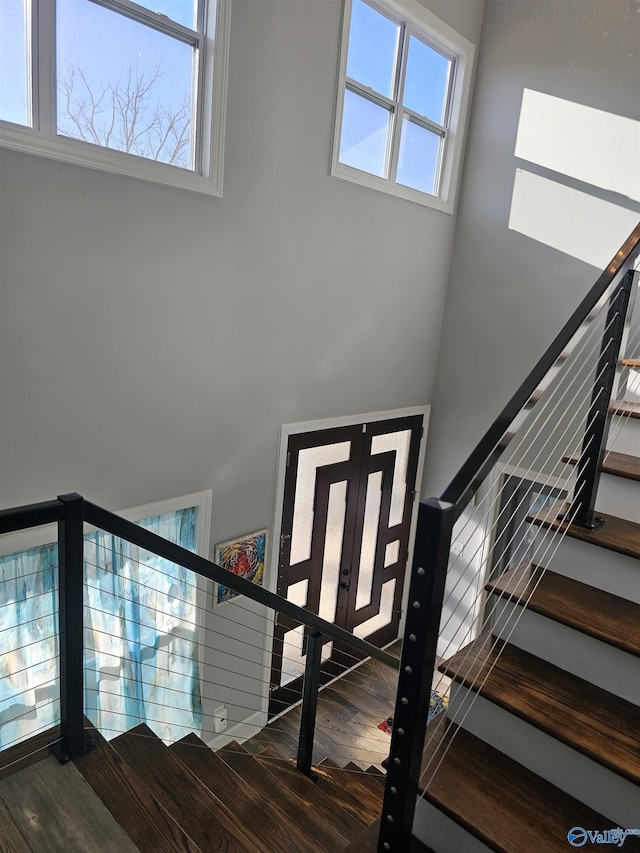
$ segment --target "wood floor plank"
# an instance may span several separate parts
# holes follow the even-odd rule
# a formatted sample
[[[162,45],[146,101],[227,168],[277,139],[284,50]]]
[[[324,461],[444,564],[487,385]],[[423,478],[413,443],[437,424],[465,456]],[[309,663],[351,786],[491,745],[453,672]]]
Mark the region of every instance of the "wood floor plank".
[[[96,749],[86,753],[75,760],[75,766],[98,796],[134,842],[142,853],[200,853],[200,849],[179,825],[151,794],[140,777],[96,730],[92,728],[91,733],[97,743]]]
[[[636,784],[640,784],[640,741],[638,737],[638,707],[514,646],[493,640],[489,635],[483,634],[441,666],[448,676],[472,689],[477,689],[482,696]]]
[[[4,801],[0,797],[0,853],[35,853],[34,849],[24,836],[20,823],[15,820],[11,811]]]
[[[72,851],[100,851],[104,853],[136,853],[137,848],[85,781],[73,764],[60,765],[52,755],[45,759],[0,782],[0,797],[11,812],[23,835],[37,853],[68,853]]]
[[[180,825],[191,839],[205,852],[222,851],[226,853],[262,853],[252,840],[244,833],[229,810],[202,785],[197,779],[165,746],[146,725],[141,725],[111,741],[113,747],[141,776],[152,795]]]
[[[567,511],[568,505],[564,503],[559,502],[540,513],[528,517],[528,521],[540,526],[554,530],[567,531],[567,535],[586,542],[636,558],[640,558],[640,524],[613,516],[597,511],[597,515],[604,519],[604,524],[593,531],[585,529],[576,525],[569,525],[558,516]],[[639,583],[640,581],[640,563],[639,565]]]
[[[515,569],[505,573],[497,580],[486,585],[487,590],[519,604],[524,601],[530,610],[632,654],[640,657],[640,605],[548,570],[529,564],[523,564]]]
[[[235,817],[259,848],[265,851],[278,851],[282,853],[298,853],[302,850],[316,850],[313,835],[304,830],[304,824],[287,819],[286,813],[278,809],[279,800],[273,797],[273,787],[260,787],[260,779],[252,777],[250,785],[220,757],[209,749],[203,741],[193,733],[168,747],[198,778],[201,782],[232,810]]]
[[[426,748],[423,760],[423,783],[421,789],[431,777],[430,768],[438,764],[442,755],[447,754],[425,792],[426,799],[498,853],[532,853],[539,850],[548,853],[565,853],[569,849],[567,834],[571,827],[582,826],[588,829],[605,829],[611,826],[610,820],[587,807],[463,729],[451,724],[441,725],[436,717],[427,726]],[[640,851],[640,838],[627,837],[623,848],[629,853]]]

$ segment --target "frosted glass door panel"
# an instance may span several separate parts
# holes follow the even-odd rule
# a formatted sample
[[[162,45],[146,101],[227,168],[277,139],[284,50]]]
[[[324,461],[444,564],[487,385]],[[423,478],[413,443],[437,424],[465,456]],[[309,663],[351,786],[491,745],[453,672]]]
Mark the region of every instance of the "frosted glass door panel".
[[[319,615],[330,622],[334,622],[336,617],[341,555],[343,546],[346,508],[347,481],[332,484],[330,488],[321,583]]]
[[[370,603],[371,599],[380,514],[382,495],[382,472],[378,471],[369,474],[367,486],[362,544],[360,558],[358,577],[356,605],[357,609]]]
[[[393,478],[389,527],[395,526],[403,522],[409,453],[412,433],[410,429],[396,432],[373,436],[371,447],[372,455],[394,451],[396,455]]]
[[[394,578],[382,585],[380,608],[376,615],[355,627],[354,634],[358,637],[363,639],[382,628],[387,626],[392,622],[394,610],[394,597],[396,583],[396,579]]]
[[[316,490],[317,469],[324,466],[348,461],[351,451],[351,441],[303,449],[298,454],[298,468],[295,487],[295,504],[291,536],[291,551],[289,563],[291,565],[308,560],[311,555],[311,549],[314,515],[314,502]]]
[[[277,592],[293,603],[382,648],[397,638],[413,507],[423,415],[412,415],[293,434],[288,437],[281,526]],[[274,715],[301,700],[307,637],[312,628],[300,629],[297,620],[281,613],[275,623],[269,711]],[[322,650],[321,683],[326,683],[354,665],[359,657],[347,640],[333,640],[326,630]]]

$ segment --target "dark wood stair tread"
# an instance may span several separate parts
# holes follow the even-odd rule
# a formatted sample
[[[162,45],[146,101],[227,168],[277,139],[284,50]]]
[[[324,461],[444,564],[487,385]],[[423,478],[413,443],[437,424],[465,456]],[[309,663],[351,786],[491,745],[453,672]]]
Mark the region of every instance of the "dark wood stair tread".
[[[356,774],[348,770],[341,768],[329,759],[324,759],[314,770],[318,777],[316,783],[329,793],[338,788],[340,789],[340,800],[343,807],[365,826],[373,822],[381,812],[384,789],[381,785],[378,796],[373,795],[366,786],[360,784]]]
[[[473,690],[477,684],[480,695],[604,766],[635,783],[640,785],[640,741],[638,737],[639,710],[636,706],[512,645],[494,640],[488,633],[481,636],[440,666],[439,670],[449,677]]]
[[[224,851],[230,853],[261,853],[260,848],[253,842],[236,821],[233,815],[185,766],[146,725],[142,724],[111,741],[114,749],[135,769],[140,768],[140,774],[152,794],[203,851]]]
[[[640,459],[636,456],[615,451],[606,451],[601,468],[602,472],[629,479],[640,481]],[[577,465],[581,457],[575,455],[573,456],[564,456],[562,461],[573,465]],[[640,503],[640,492],[638,500]]]
[[[380,828],[380,818],[377,818],[375,822],[369,826],[363,835],[348,846],[340,853],[377,853],[378,847],[378,840]],[[435,853],[429,848],[413,835],[406,853]]]
[[[505,573],[497,580],[486,585],[486,590],[518,604],[524,604],[530,610],[632,654],[640,657],[640,605],[548,570],[529,564],[525,564]]]
[[[86,781],[134,842],[143,853],[156,853],[156,851],[197,853],[200,849],[151,794],[139,776],[133,769],[96,730],[92,728],[91,734],[98,744],[95,749],[73,760],[75,765]]]
[[[378,795],[380,791],[384,792],[384,787],[385,777],[367,773],[354,762],[350,762],[345,765],[345,769],[353,773],[358,779],[359,783],[368,789],[374,796]]]
[[[244,780],[246,786],[257,786],[262,790],[270,792],[268,801],[277,803],[278,809],[286,814],[287,821],[296,822],[311,834],[320,851],[339,850],[345,845],[345,838],[325,817],[316,812],[306,796],[298,796],[286,781],[263,766],[251,755],[237,745],[228,744],[216,753]]]
[[[268,748],[258,755],[254,759],[273,775],[283,780],[288,784],[298,797],[302,798],[316,813],[331,824],[341,835],[345,844],[359,836],[362,830],[362,824],[343,809],[338,801],[314,784],[310,779],[299,772],[293,763],[271,754],[275,751]]]
[[[532,853],[539,850],[548,853],[565,853],[570,848],[566,835],[573,826],[582,826],[588,829],[604,829],[612,826],[611,820],[602,816],[463,729],[436,717],[427,726],[421,788],[427,800],[494,850],[504,853]],[[640,839],[628,837],[625,841],[629,851],[640,851]],[[445,756],[432,779],[432,771]]]
[[[273,785],[269,788],[261,787],[259,778],[252,777],[249,784],[195,734],[191,734],[171,745],[168,749],[183,762],[209,790],[213,792],[233,813],[236,819],[259,846],[284,853],[297,853],[301,850],[315,850],[313,836],[303,830],[305,826],[294,820],[287,820],[286,813],[278,809],[278,798],[273,798]]]
[[[540,513],[527,517],[531,523],[554,530],[567,531],[568,536],[611,550],[636,558],[640,558],[640,524],[596,511],[596,515],[604,519],[604,523],[595,530],[588,530],[573,524],[569,525],[557,517],[568,510],[568,505],[562,502],[558,502]]]
[[[640,419],[640,405],[634,403],[617,400],[619,401],[614,401],[610,407],[610,411],[612,414],[624,417],[630,417],[634,419]]]

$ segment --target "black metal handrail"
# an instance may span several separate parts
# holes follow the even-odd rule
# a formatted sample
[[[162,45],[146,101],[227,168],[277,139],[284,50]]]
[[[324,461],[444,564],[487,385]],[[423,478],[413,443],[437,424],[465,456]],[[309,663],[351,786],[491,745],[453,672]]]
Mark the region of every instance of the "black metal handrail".
[[[603,340],[588,416],[578,477],[581,482],[574,521],[590,528],[594,526],[593,509],[599,478],[599,470],[611,415],[609,406],[631,288],[639,275],[632,269],[640,252],[640,227],[639,223],[544,354],[467,459],[439,499],[434,498],[420,502],[391,746],[377,851],[405,851],[410,847],[428,715],[452,536],[454,524],[538,403],[550,382],[564,363],[567,348],[583,326],[588,326],[591,313],[604,299],[610,302],[607,317],[608,340]]]
[[[236,592],[285,615],[334,639],[346,643],[363,655],[374,658],[394,669],[398,669],[399,665],[397,658],[313,613],[292,603],[275,593],[251,583],[203,557],[174,544],[122,517],[85,500],[84,518],[86,522],[193,571],[201,576],[224,585]]]
[[[194,572],[198,575],[221,584],[250,599],[313,629],[316,640],[324,635],[347,645],[362,656],[373,658],[397,671],[400,664],[397,658],[280,596],[231,573],[220,566],[122,517],[84,499],[81,495],[74,493],[60,496],[55,500],[0,511],[0,535],[56,522],[58,527],[60,650],[60,739],[51,747],[61,762],[70,761],[95,744],[84,732],[83,677],[83,527],[85,522]],[[320,659],[318,655],[308,655],[305,671],[305,704],[304,723],[301,727],[298,767],[310,775],[310,746],[313,742]]]
[[[508,434],[510,427],[538,390],[546,375],[562,358],[563,353],[571,340],[585,322],[595,307],[607,292],[611,292],[620,284],[627,273],[632,270],[635,261],[640,253],[640,222],[633,231],[545,352],[477,445],[441,495],[441,500],[454,505],[457,518],[469,502],[488,473],[515,435]],[[536,406],[532,405],[528,411],[533,411]]]

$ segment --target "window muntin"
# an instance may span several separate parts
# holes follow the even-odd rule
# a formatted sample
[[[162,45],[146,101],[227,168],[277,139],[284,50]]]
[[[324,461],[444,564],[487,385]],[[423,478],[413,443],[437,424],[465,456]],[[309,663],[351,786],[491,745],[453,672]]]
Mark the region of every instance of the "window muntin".
[[[0,145],[17,150],[221,196],[230,12],[230,0],[103,0],[1,0],[0,33]],[[6,94],[1,81],[19,78],[19,65],[26,66],[25,87],[29,90],[20,111],[15,108],[15,85]],[[17,31],[24,32],[22,57],[16,55]],[[13,46],[9,53],[4,48],[8,42]]]
[[[342,49],[331,175],[450,212],[453,206],[470,83],[474,46],[413,0],[345,0]]]
[[[447,129],[444,123],[451,97],[451,84],[454,59],[438,51],[412,31],[406,22],[397,23],[362,0],[353,0],[350,26],[343,122],[339,160],[344,164],[429,194],[437,193],[439,163]],[[383,161],[381,149],[383,145],[387,145]],[[375,110],[380,120],[371,120]],[[386,114],[383,128],[382,112]]]

